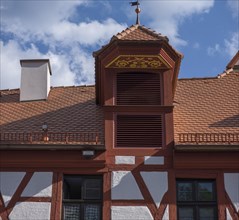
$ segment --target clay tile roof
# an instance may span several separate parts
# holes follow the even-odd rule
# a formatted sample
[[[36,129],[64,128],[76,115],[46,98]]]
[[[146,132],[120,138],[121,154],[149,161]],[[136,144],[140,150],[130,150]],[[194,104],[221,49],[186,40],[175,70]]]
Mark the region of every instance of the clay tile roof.
[[[1,133],[6,132],[41,132],[41,129],[44,122],[48,123],[48,132],[100,132],[100,139],[101,143],[104,143],[104,127],[103,112],[101,108],[95,104],[95,86],[79,86],[73,87],[59,87],[51,88],[47,101],[20,102],[19,97],[20,93],[19,89],[15,90],[1,90],[0,101],[1,116],[0,119],[0,129]]]
[[[174,98],[174,117],[175,139],[178,140],[179,133],[239,133],[239,73],[232,72],[222,77],[194,79],[184,79],[178,80],[175,97]]]
[[[134,25],[124,30],[116,35],[112,37],[111,41],[116,40],[114,39],[121,40],[133,40],[138,41],[136,40],[143,41],[160,40],[164,40],[168,41],[168,39],[167,37],[160,34],[161,33],[156,33],[156,32],[144,26],[136,25]]]

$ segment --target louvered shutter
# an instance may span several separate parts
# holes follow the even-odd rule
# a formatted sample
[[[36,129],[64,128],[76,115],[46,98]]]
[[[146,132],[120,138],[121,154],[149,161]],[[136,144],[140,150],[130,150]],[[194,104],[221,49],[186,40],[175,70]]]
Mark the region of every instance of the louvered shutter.
[[[118,73],[116,81],[117,81],[116,86],[117,84],[117,94],[116,98],[117,102],[117,105],[160,105],[161,103],[161,95],[160,76],[159,74],[149,73]]]
[[[116,137],[116,147],[162,147],[162,116],[160,115],[119,115],[117,116]]]

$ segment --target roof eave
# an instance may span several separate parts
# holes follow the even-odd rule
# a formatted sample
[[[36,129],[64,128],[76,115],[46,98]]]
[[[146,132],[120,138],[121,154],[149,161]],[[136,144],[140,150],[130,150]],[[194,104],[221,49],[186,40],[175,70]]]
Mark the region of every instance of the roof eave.
[[[43,150],[65,150],[92,150],[101,151],[105,151],[106,149],[104,145],[86,145],[66,144],[23,144],[2,144],[4,145],[0,145],[0,151],[5,150],[30,150],[34,151]]]
[[[175,151],[178,152],[239,152],[239,145],[226,144],[224,145],[207,144],[203,145],[187,144],[176,144],[174,147]]]

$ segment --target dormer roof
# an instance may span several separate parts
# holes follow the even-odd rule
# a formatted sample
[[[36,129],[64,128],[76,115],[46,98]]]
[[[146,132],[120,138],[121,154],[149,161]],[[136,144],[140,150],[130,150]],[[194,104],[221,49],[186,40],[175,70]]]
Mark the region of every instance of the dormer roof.
[[[142,25],[131,25],[133,26],[127,28],[121,32],[113,36],[108,44],[102,46],[102,48],[97,51],[93,52],[93,56],[95,57],[97,56],[107,48],[114,42],[118,41],[119,42],[134,42],[141,43],[139,42],[145,43],[150,42],[148,43],[157,42],[161,42],[163,41],[167,43],[170,47],[179,57],[183,58],[183,54],[182,54],[179,52],[168,43],[169,41],[168,37],[166,36]]]
[[[138,41],[136,40],[143,41],[160,40],[164,40],[168,42],[168,38],[160,33],[158,33],[147,27],[139,25],[132,25],[131,27],[127,28],[121,32],[115,35],[111,38],[111,41],[118,40],[133,40]]]
[[[229,69],[234,68],[234,66],[239,66],[239,50],[238,50],[234,57],[233,57],[227,65],[226,68]]]

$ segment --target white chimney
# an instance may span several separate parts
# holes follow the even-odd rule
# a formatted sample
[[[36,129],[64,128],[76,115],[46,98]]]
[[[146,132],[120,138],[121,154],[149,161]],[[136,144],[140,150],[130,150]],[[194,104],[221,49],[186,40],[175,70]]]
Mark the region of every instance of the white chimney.
[[[50,82],[51,68],[49,59],[36,59],[32,60],[20,60],[21,68],[21,76],[20,97],[20,101],[25,101],[42,100],[46,100],[48,96],[50,89]]]

